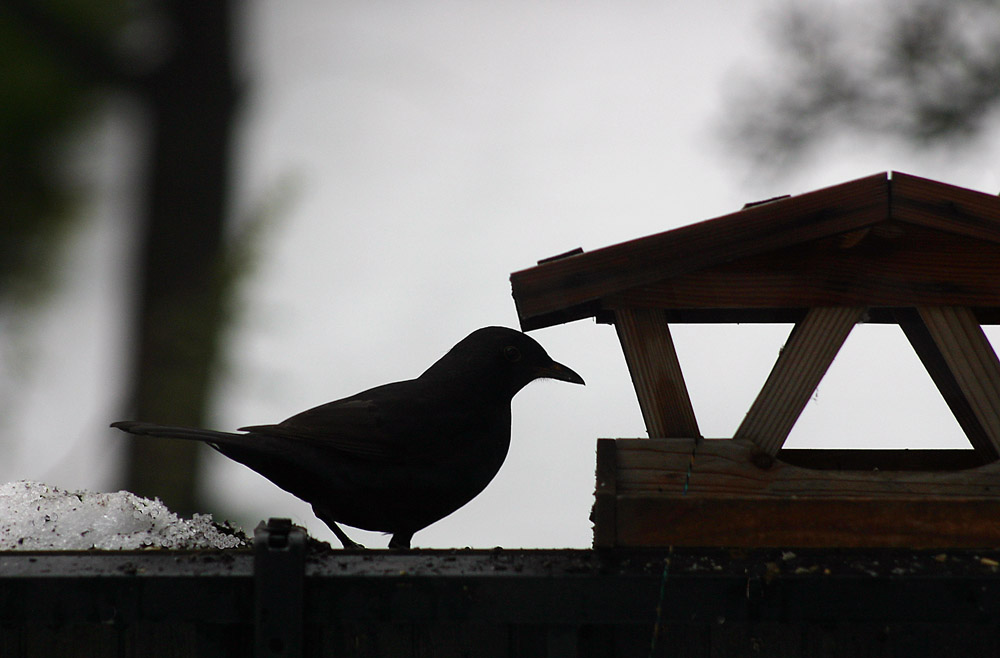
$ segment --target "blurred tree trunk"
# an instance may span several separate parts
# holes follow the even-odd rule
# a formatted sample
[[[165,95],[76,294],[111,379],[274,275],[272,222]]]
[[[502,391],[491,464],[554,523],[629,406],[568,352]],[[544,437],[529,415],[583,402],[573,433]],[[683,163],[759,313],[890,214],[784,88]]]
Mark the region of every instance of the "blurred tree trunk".
[[[143,420],[197,426],[203,425],[223,323],[229,281],[224,268],[224,238],[230,186],[230,151],[237,91],[232,70],[232,20],[230,2],[177,0],[164,4],[173,47],[166,60],[146,79],[142,90],[151,114],[152,131],[145,187],[145,204],[138,277],[140,296],[135,319],[135,349],[131,371],[132,415]],[[196,511],[195,486],[198,473],[198,444],[145,437],[127,442],[126,487],[137,494],[160,497],[176,512],[186,514]]]
[[[225,265],[225,230],[229,203],[231,142],[238,93],[233,68],[233,4],[228,0],[162,0],[128,5],[120,0],[60,3],[31,0],[1,0],[0,15],[66,73],[65,77],[98,94],[102,88],[130,92],[143,104],[148,134],[141,208],[136,220],[140,225],[135,291],[134,339],[130,370],[129,416],[164,423],[202,425],[232,281]],[[178,513],[188,514],[200,508],[195,499],[199,444],[148,438],[122,439],[127,449],[125,483],[130,490],[143,495],[159,497]],[[137,18],[146,40],[125,51],[116,46],[115,30],[96,31],[80,17],[113,16],[119,27]]]

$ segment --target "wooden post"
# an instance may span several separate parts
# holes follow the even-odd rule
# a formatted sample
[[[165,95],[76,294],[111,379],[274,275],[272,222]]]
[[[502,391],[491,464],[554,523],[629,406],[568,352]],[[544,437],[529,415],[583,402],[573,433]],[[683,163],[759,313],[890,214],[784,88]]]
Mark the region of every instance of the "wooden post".
[[[617,543],[617,524],[616,520],[617,500],[616,484],[618,479],[617,464],[617,448],[615,439],[599,439],[597,443],[596,480],[595,500],[591,519],[594,525],[594,548],[607,548],[614,547]]]
[[[700,434],[696,419],[669,330],[664,312],[660,310],[627,308],[615,310],[615,324],[639,402],[645,424],[650,438],[699,438]]]

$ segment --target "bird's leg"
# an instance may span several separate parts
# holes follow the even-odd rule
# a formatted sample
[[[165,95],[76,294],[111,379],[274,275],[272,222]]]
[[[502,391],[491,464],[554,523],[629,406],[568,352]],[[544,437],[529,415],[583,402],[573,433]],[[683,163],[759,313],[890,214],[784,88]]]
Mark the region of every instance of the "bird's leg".
[[[355,542],[349,538],[346,534],[335,522],[327,521],[328,526],[330,527],[342,544],[344,549],[364,549],[365,547],[359,543]]]
[[[315,504],[311,507],[318,518],[327,524],[341,542],[344,549],[364,549],[364,546],[350,539],[347,535],[332,518],[324,508]]]
[[[388,545],[389,549],[400,549],[409,550],[412,537],[414,533],[410,532],[398,532],[393,534]]]

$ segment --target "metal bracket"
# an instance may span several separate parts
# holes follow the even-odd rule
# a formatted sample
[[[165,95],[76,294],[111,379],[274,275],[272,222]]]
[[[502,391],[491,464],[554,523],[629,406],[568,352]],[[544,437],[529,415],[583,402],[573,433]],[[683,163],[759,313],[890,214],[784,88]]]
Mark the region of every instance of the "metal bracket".
[[[270,518],[266,524],[262,521],[254,531],[255,654],[255,658],[298,658],[302,657],[304,572],[306,533],[304,529],[293,525],[289,518]]]

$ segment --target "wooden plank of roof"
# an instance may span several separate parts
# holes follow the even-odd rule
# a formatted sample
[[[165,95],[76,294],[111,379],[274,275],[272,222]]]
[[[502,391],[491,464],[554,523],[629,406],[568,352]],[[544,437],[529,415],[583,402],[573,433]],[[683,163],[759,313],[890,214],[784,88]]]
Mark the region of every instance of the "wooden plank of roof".
[[[794,327],[761,391],[734,435],[734,439],[743,439],[755,443],[764,454],[775,457],[819,383],[852,329],[866,311],[865,307],[826,307],[811,309],[804,319]]]
[[[649,436],[654,437],[692,438],[700,436],[697,422],[670,333],[664,312],[656,309],[620,309],[615,316],[615,324]]]
[[[889,211],[888,174],[882,173],[832,187],[753,207],[725,216],[547,263],[513,273],[511,277],[512,291],[522,327],[527,330],[594,314],[596,302],[607,295],[725,262],[836,234],[857,230],[887,219]]]
[[[799,321],[806,315],[808,308],[781,307],[771,308],[750,308],[729,307],[725,308],[694,308],[664,309],[669,325],[682,324],[793,324]],[[871,324],[899,324],[893,314],[897,307],[881,307],[871,306],[864,322]],[[973,312],[981,325],[1000,325],[1000,307],[973,307]],[[613,310],[602,310],[596,314],[595,319],[598,323],[614,324]]]
[[[891,217],[895,220],[947,231],[980,240],[1000,243],[1000,197],[902,173],[891,172]]]
[[[1000,454],[1000,361],[971,310],[964,307],[918,307],[920,318],[956,385],[957,390],[951,390],[950,395],[960,394],[966,401],[983,434],[970,433],[969,437],[977,451],[982,451],[987,458],[994,459]]]
[[[784,308],[849,305],[900,307],[955,305],[981,307],[1000,306],[1000,245],[946,232],[897,222],[884,222],[860,231],[833,236],[726,263],[612,294],[601,300],[604,309],[631,308],[691,309],[696,308]]]

